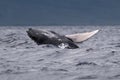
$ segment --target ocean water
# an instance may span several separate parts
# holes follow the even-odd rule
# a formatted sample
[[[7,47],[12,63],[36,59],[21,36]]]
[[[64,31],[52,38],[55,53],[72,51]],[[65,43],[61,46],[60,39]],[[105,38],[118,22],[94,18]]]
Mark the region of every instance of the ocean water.
[[[18,26],[20,27],[15,27],[10,26],[6,27],[2,26],[4,27],[0,27],[0,80],[90,80],[119,80],[120,78],[120,26],[69,26],[36,26],[38,27],[32,26],[25,27]],[[98,29],[101,31],[94,36],[86,41],[82,43],[80,43],[76,44],[81,48],[75,49],[61,49],[53,46],[43,45],[38,46],[37,44],[28,37],[26,31],[29,27],[36,29],[43,29],[52,30],[61,34],[70,34],[82,32],[92,31]]]

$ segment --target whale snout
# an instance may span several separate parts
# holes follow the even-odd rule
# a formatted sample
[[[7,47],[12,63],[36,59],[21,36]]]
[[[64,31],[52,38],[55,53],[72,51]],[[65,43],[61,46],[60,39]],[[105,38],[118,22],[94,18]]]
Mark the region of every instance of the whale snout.
[[[31,28],[29,28],[26,32],[29,34],[33,34],[35,31]]]
[[[39,37],[38,39],[39,34],[38,36],[37,31],[33,30],[35,29],[30,28],[26,31],[28,35],[28,36],[38,44],[38,41]]]
[[[29,37],[38,37],[40,33],[40,32],[31,28],[30,28],[26,31]]]
[[[28,31],[26,31],[29,37],[35,42],[39,45],[42,44],[46,44],[46,41],[48,41],[48,37],[42,33],[45,32],[41,30],[37,30],[35,29],[29,28]],[[49,42],[50,42],[50,41],[49,40]]]
[[[31,35],[33,32],[32,28],[30,28],[26,31],[28,35]]]

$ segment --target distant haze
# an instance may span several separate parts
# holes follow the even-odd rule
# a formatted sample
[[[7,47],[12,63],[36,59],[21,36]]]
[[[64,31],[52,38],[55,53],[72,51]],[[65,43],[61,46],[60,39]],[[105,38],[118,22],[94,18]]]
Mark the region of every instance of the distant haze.
[[[120,0],[0,0],[0,24],[1,26],[6,25],[27,25],[119,25],[120,23]]]

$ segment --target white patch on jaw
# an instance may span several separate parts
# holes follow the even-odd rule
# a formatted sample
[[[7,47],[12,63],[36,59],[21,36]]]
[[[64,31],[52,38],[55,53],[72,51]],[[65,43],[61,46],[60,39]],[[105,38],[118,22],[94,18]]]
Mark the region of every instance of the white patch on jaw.
[[[58,45],[59,48],[64,49],[68,47],[68,44],[64,43],[60,43],[62,44]]]

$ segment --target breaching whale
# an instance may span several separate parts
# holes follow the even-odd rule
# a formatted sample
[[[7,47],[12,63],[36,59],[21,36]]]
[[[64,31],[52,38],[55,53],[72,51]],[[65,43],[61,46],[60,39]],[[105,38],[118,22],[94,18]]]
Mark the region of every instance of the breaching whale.
[[[44,44],[51,44],[61,48],[66,48],[71,49],[80,48],[75,44],[78,42],[82,42],[86,40],[98,32],[100,30],[91,31],[93,32],[82,33],[67,35],[61,35],[53,31],[40,29],[39,30],[30,28],[29,27],[28,31],[26,31],[29,37],[35,42],[39,45]]]

